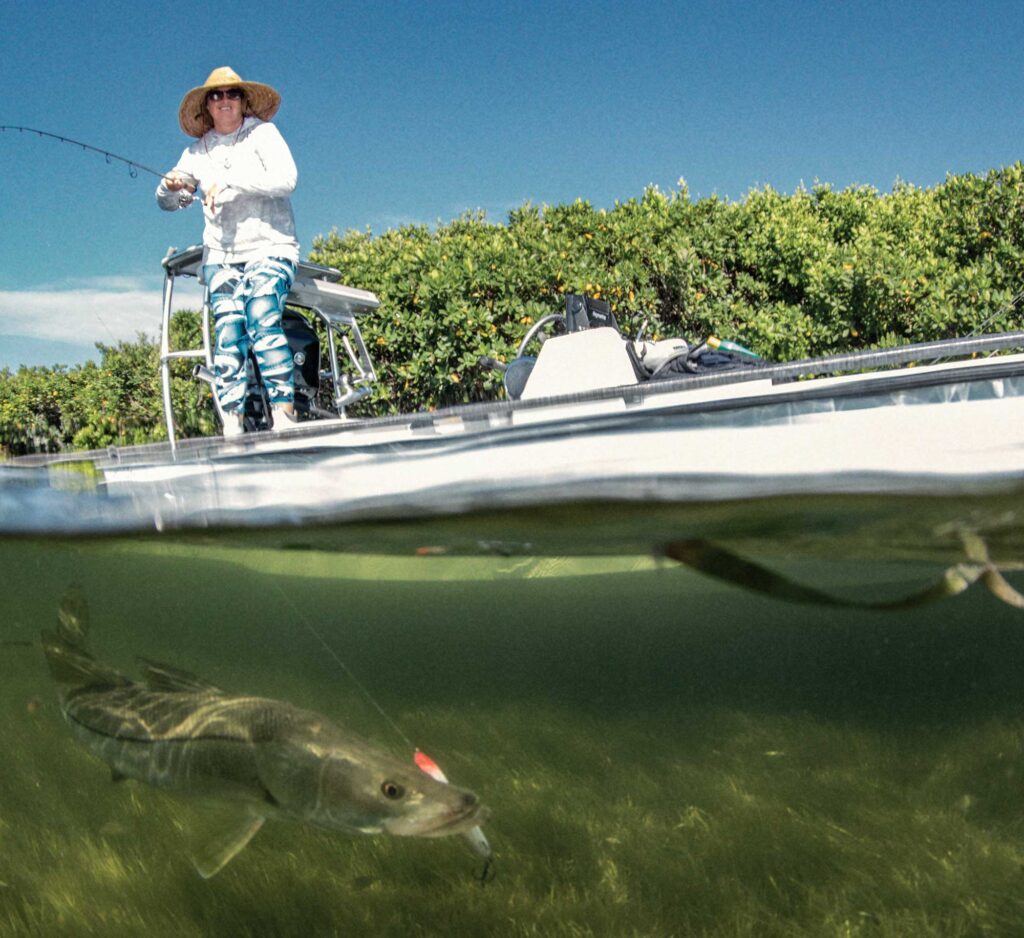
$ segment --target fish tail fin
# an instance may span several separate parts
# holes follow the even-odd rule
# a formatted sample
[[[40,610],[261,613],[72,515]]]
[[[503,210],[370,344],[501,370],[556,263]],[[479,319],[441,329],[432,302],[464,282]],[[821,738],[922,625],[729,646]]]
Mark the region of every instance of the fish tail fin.
[[[121,686],[133,683],[130,679],[116,670],[95,660],[85,651],[67,640],[58,628],[57,632],[42,631],[41,636],[42,647],[52,676],[58,685],[65,687],[108,686]]]

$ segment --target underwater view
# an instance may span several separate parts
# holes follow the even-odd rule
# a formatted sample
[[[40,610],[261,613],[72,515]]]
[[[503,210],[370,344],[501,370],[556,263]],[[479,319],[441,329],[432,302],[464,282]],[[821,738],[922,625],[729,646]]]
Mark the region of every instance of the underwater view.
[[[977,497],[788,497],[652,506],[594,503],[379,523],[70,537],[22,535],[0,539],[5,588],[0,595],[0,844],[0,935],[966,936],[1019,934],[1024,915],[1024,611],[1017,604],[1024,531],[1019,490]],[[428,752],[455,789],[474,793],[473,812],[447,836],[427,836],[415,826],[368,835],[316,822],[329,788],[324,783],[295,810],[267,791],[266,818],[228,849],[216,844],[228,806],[132,778],[83,737],[78,706],[101,706],[60,669],[84,658],[107,683],[101,693],[242,697],[274,712],[311,714],[407,767],[414,785],[413,749]],[[467,833],[477,821],[494,853],[486,862]],[[152,772],[175,771],[170,756]]]

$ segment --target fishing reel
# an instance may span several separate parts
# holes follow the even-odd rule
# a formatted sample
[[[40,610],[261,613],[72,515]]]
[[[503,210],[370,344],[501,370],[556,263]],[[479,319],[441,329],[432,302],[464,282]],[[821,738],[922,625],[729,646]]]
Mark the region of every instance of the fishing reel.
[[[179,207],[186,208],[191,205],[198,195],[201,200],[202,196],[199,193],[199,181],[194,177],[189,174],[181,174],[186,177],[185,188],[180,191],[178,199]]]
[[[196,198],[199,190],[199,180],[190,174],[175,170],[173,170],[167,176],[163,177],[165,181],[172,173],[182,182],[184,187],[177,192],[179,208],[186,208],[190,206]]]

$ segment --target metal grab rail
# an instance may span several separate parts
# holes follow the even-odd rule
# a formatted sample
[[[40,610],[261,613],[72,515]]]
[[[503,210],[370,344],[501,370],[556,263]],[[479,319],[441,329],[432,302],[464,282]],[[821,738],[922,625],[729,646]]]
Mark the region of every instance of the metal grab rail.
[[[297,276],[288,297],[289,304],[305,308],[320,318],[326,329],[330,371],[327,377],[331,378],[334,391],[333,403],[338,416],[343,417],[345,408],[370,392],[372,386],[378,379],[356,317],[377,308],[380,302],[372,292],[322,280]],[[348,372],[341,369],[335,338],[340,340],[355,376],[350,378]]]
[[[345,408],[368,393],[378,378],[356,318],[379,307],[379,300],[373,293],[339,284],[340,272],[334,268],[302,262],[297,265],[296,279],[286,300],[287,305],[305,309],[322,321],[327,337],[329,369],[320,373],[332,382],[333,404],[338,417],[345,418]],[[207,378],[214,370],[209,289],[204,289],[201,315],[202,347],[197,349],[170,349],[170,336],[174,283],[178,276],[199,277],[203,253],[201,244],[179,251],[170,249],[162,262],[165,272],[163,291],[160,350],[160,368],[164,415],[171,452],[175,452],[177,437],[171,394],[171,362],[183,359],[201,359]],[[339,341],[347,357],[346,370],[337,350]],[[214,395],[214,407],[223,426],[224,416]]]

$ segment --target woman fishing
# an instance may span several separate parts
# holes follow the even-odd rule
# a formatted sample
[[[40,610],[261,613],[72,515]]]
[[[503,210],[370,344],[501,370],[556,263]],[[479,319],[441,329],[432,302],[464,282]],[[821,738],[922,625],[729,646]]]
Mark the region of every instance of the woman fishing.
[[[179,122],[185,133],[198,139],[185,149],[174,169],[162,178],[155,195],[161,208],[170,212],[190,205],[197,187],[201,189],[205,222],[202,278],[209,288],[215,329],[214,390],[224,417],[224,436],[243,433],[243,412],[247,381],[246,360],[251,346],[271,404],[273,429],[277,430],[295,425],[292,355],[281,325],[285,299],[294,280],[299,252],[290,197],[296,186],[297,171],[291,152],[277,128],[270,121],[280,106],[280,94],[268,85],[244,80],[228,66],[213,70],[203,85],[186,92],[179,109]]]

